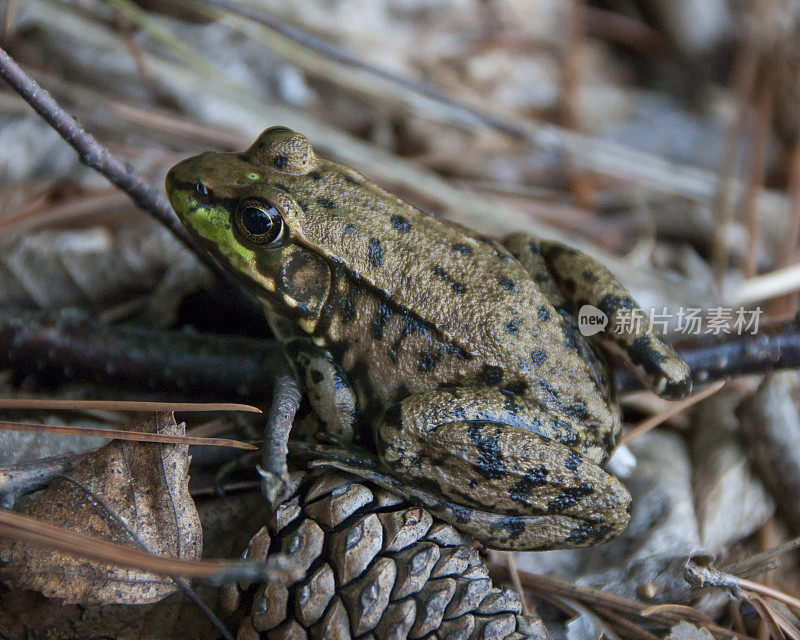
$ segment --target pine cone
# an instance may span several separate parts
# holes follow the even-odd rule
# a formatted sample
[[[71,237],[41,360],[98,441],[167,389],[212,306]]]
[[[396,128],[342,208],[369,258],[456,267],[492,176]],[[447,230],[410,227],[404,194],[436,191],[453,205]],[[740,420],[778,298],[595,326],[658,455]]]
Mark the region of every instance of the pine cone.
[[[226,589],[222,603],[230,612],[249,604],[251,610],[237,632],[240,640],[264,638],[271,640],[412,639],[421,638],[507,640],[529,638],[547,640],[547,634],[539,618],[521,615],[521,601],[514,590],[494,588],[486,567],[468,538],[449,524],[436,520],[422,508],[411,506],[393,494],[348,475],[328,470],[293,475],[293,496],[279,507],[269,523],[252,538],[245,557],[262,560],[270,553],[284,552],[302,563],[307,577],[291,586],[277,581],[255,584],[241,582]]]

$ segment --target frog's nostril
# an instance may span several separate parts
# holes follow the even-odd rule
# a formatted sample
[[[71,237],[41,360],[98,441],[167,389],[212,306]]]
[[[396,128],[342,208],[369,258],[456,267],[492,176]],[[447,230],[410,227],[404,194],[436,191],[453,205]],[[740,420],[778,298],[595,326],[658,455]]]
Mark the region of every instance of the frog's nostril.
[[[209,194],[208,193],[208,189],[206,185],[201,181],[198,180],[195,184],[194,187],[195,191],[199,194],[204,196]]]

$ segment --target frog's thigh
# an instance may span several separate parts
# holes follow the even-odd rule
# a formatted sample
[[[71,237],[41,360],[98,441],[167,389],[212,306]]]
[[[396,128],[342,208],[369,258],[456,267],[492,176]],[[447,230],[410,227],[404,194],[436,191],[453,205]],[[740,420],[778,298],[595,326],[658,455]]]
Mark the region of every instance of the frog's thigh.
[[[327,431],[346,440],[352,440],[357,407],[355,394],[347,379],[345,374],[329,352],[323,349],[319,349],[312,351],[302,351],[294,357],[301,371],[309,400],[317,417],[326,425]]]
[[[560,294],[575,314],[585,303],[597,307],[610,319],[605,331],[598,335],[606,347],[615,352],[641,375],[643,379],[654,391],[667,398],[679,398],[690,394],[692,386],[689,368],[670,345],[664,341],[649,325],[649,318],[633,300],[629,292],[602,264],[583,253],[559,243],[541,240],[523,232],[506,237],[505,245],[537,280],[537,273],[546,273],[553,279],[544,283],[543,291],[549,296],[554,284]]]
[[[384,467],[396,475],[453,503],[501,514],[562,516],[605,527],[616,532],[627,522],[630,497],[623,485],[594,462],[573,448],[552,439],[554,431],[543,410],[532,407],[525,415],[533,423],[525,425],[520,419],[520,412],[503,412],[502,405],[486,407],[482,398],[475,400],[472,395],[486,393],[480,390],[458,389],[451,391],[432,391],[407,398],[385,416],[377,432],[379,456]]]

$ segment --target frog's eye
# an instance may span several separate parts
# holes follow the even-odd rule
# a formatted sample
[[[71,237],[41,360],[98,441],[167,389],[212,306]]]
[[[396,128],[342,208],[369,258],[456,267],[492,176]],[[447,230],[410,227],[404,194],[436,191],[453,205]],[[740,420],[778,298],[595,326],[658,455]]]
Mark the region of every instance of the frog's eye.
[[[239,230],[245,238],[256,244],[274,244],[282,239],[285,225],[283,218],[277,208],[266,200],[247,199],[241,202],[236,211],[236,222]]]

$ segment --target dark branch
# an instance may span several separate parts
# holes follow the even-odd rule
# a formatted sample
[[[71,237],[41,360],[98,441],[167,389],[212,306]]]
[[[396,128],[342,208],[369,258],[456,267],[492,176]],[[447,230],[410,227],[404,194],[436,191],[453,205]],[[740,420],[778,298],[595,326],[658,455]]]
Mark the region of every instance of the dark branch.
[[[82,162],[102,174],[112,183],[128,194],[137,205],[164,225],[203,262],[218,275],[225,275],[205,251],[198,247],[180,223],[163,194],[148,183],[81,127],[79,123],[56,102],[49,92],[43,89],[25,73],[7,52],[0,47],[0,76],[54,129],[77,151]]]

